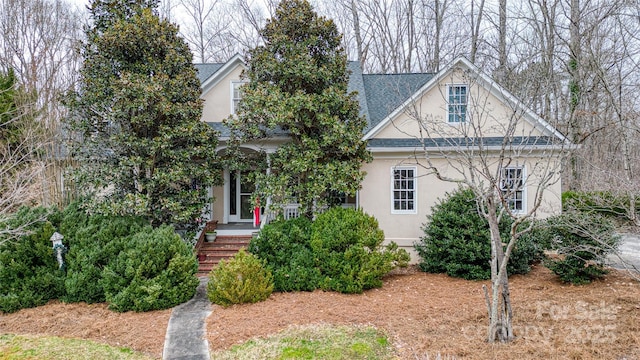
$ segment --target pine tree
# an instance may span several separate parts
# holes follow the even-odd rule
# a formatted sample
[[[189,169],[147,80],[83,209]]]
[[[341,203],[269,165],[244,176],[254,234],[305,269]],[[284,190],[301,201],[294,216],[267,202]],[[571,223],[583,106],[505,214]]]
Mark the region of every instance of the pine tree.
[[[75,178],[77,186],[92,196],[88,205],[98,212],[139,215],[148,218],[153,225],[190,223],[201,214],[205,199],[207,186],[221,183],[221,175],[216,163],[217,136],[215,132],[201,121],[202,103],[199,98],[200,86],[189,48],[178,34],[178,28],[153,12],[158,0],[94,0],[90,8],[93,25],[86,30],[87,39],[81,48],[84,59],[78,90],[69,97],[67,102],[72,114],[69,125],[75,136],[71,154],[79,163]]]
[[[274,153],[269,155],[270,171],[255,173],[256,183],[260,193],[271,198],[275,206],[285,204],[293,198],[301,204],[304,215],[311,218],[318,209],[326,204],[332,193],[356,194],[364,175],[361,166],[363,162],[370,161],[371,156],[361,138],[367,121],[359,115],[359,106],[354,93],[347,94],[348,76],[346,56],[341,43],[341,37],[333,21],[318,16],[306,0],[282,0],[276,10],[275,15],[260,32],[265,44],[249,51],[245,76],[248,82],[243,88],[243,96],[237,116],[229,119],[227,123],[232,130],[231,146],[268,139],[275,133],[284,131],[289,139]]]

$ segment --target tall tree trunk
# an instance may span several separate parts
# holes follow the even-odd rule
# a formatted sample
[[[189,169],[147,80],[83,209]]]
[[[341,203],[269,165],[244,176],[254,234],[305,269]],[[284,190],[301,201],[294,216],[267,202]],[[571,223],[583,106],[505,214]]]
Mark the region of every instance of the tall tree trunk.
[[[475,64],[476,58],[479,38],[480,28],[483,16],[484,5],[485,1],[484,0],[480,0],[480,3],[478,11],[477,17],[478,18],[474,17],[473,11],[475,0],[473,0],[471,4],[471,8],[472,14],[471,13],[472,27],[471,46],[470,57],[470,61]]]
[[[486,217],[489,224],[491,239],[491,297],[485,292],[489,306],[489,323],[487,335],[487,341],[491,343],[496,341],[505,342],[513,340],[514,336],[512,322],[512,313],[508,277],[506,270],[506,263],[505,254],[503,250],[503,244],[499,229],[498,208],[495,199],[490,198],[487,202],[487,210]]]
[[[581,97],[580,76],[581,45],[580,22],[580,0],[571,0],[570,9],[570,31],[569,60],[568,69],[570,78],[569,87],[569,119],[568,130],[570,139],[575,143],[579,143],[581,138],[581,125],[578,118],[578,108],[580,104]],[[578,158],[573,154],[570,159],[571,172],[571,176],[569,184],[569,189],[574,189],[579,181],[579,169]]]
[[[498,74],[497,81],[502,84],[505,84],[507,79],[507,62],[506,39],[506,18],[507,0],[499,0],[499,34],[498,57],[499,61],[497,74]]]
[[[352,15],[354,32],[356,39],[356,45],[358,57],[358,60],[363,68],[366,59],[366,55],[363,48],[363,41],[360,28],[360,23],[358,9],[355,0],[351,0],[350,5],[350,10]]]
[[[433,71],[439,72],[440,68],[440,59],[441,37],[442,27],[443,25],[444,11],[446,4],[441,3],[441,0],[434,0],[435,26],[434,52],[433,59]]]

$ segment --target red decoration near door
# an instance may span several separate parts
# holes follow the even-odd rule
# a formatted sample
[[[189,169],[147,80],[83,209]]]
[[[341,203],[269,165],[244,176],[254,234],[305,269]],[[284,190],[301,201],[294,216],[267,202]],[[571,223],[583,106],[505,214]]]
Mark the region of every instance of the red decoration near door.
[[[259,196],[256,200],[256,205],[254,209],[253,215],[254,219],[254,227],[258,227],[260,224],[260,203]]]

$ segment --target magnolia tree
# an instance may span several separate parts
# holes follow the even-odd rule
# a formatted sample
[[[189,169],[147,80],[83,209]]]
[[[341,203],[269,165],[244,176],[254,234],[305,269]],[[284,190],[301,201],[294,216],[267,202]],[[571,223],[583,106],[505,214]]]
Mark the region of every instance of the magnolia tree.
[[[246,144],[260,144],[278,137],[287,139],[269,157],[269,170],[254,172],[258,193],[270,198],[274,207],[285,204],[293,199],[301,205],[303,215],[310,218],[325,205],[331,194],[340,193],[353,195],[359,188],[364,175],[361,164],[370,160],[371,156],[361,138],[366,121],[360,114],[360,109],[354,93],[347,94],[348,77],[347,60],[341,42],[341,37],[333,21],[318,16],[306,0],[284,0],[278,6],[273,17],[260,32],[265,44],[249,51],[244,77],[249,81],[242,88],[243,95],[237,115],[226,121],[232,131],[230,153],[236,162],[244,162],[239,146]]]
[[[156,13],[157,0],[94,0],[89,7],[93,25],[86,30],[87,39],[82,45],[83,64],[77,91],[70,96],[67,102],[72,114],[68,123],[75,136],[71,149],[73,157],[79,162],[75,178],[80,188],[91,195],[88,205],[99,212],[145,216],[155,226],[162,224],[190,224],[200,216],[205,203],[207,186],[222,182],[216,159],[217,135],[211,128],[201,121],[202,103],[200,99],[200,86],[192,60],[192,55],[186,43],[178,34],[178,28],[166,20],[161,20]]]
[[[475,195],[478,212],[488,221],[491,238],[491,290],[485,288],[486,303],[489,315],[488,342],[513,340],[512,312],[507,265],[517,240],[532,228],[532,223],[526,221],[541,213],[547,214],[560,210],[545,194],[550,193],[556,199],[555,204],[559,204],[561,159],[569,143],[562,134],[531,112],[520,102],[479,71],[475,66],[465,60],[459,60],[453,71],[434,79],[436,96],[421,96],[410,100],[406,112],[394,120],[394,127],[408,134],[419,134],[415,140],[417,147],[422,149],[413,158],[417,165],[425,169],[428,175],[447,182],[461,184],[471,189]],[[513,220],[508,239],[501,238],[499,224],[509,217]],[[443,103],[445,108],[434,107],[433,103]]]

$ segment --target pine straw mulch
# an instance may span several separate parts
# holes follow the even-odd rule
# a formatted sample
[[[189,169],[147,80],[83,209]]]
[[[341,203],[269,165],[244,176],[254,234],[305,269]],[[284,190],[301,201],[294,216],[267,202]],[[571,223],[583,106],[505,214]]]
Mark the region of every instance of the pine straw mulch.
[[[166,330],[171,310],[154,311],[143,313],[130,312],[122,313],[113,312],[108,309],[106,304],[92,304],[78,303],[66,304],[56,301],[52,301],[46,305],[35,308],[21,310],[15,313],[0,315],[0,333],[28,334],[87,339],[119,347],[126,347],[139,351],[156,358],[161,358],[163,349]]]
[[[482,285],[489,282],[472,282],[439,275],[419,273],[412,268],[396,272],[386,278],[383,288],[370,290],[358,296],[318,291],[311,293],[275,293],[267,300],[257,304],[233,306],[225,309],[216,305],[207,321],[208,341],[212,350],[224,349],[257,336],[266,336],[295,325],[323,323],[336,324],[370,324],[386,331],[394,345],[399,358],[405,359],[465,359],[640,359],[640,284],[615,270],[603,280],[587,286],[562,285],[554,275],[542,266],[536,266],[529,275],[511,277],[511,286],[515,330],[518,337],[513,343],[492,345],[484,342],[487,317]],[[117,313],[109,311],[104,304],[65,304],[54,302],[47,305],[0,316],[0,333],[39,334],[91,339],[117,346],[127,346],[160,359],[170,310],[142,313]]]
[[[490,282],[476,282],[407,270],[388,276],[382,288],[370,290],[360,295],[349,295],[318,291],[311,293],[275,293],[266,301],[250,305],[237,305],[225,309],[216,306],[207,322],[209,344],[213,350],[226,348],[254,337],[272,334],[291,326],[318,323],[343,324],[368,324],[385,330],[394,344],[398,357],[402,359],[596,359],[640,359],[640,284],[614,269],[605,279],[586,286],[563,285],[549,270],[539,265],[527,276],[512,276],[510,283],[514,316],[514,328],[518,338],[510,344],[489,344],[484,341],[487,322],[487,313],[482,285]]]

